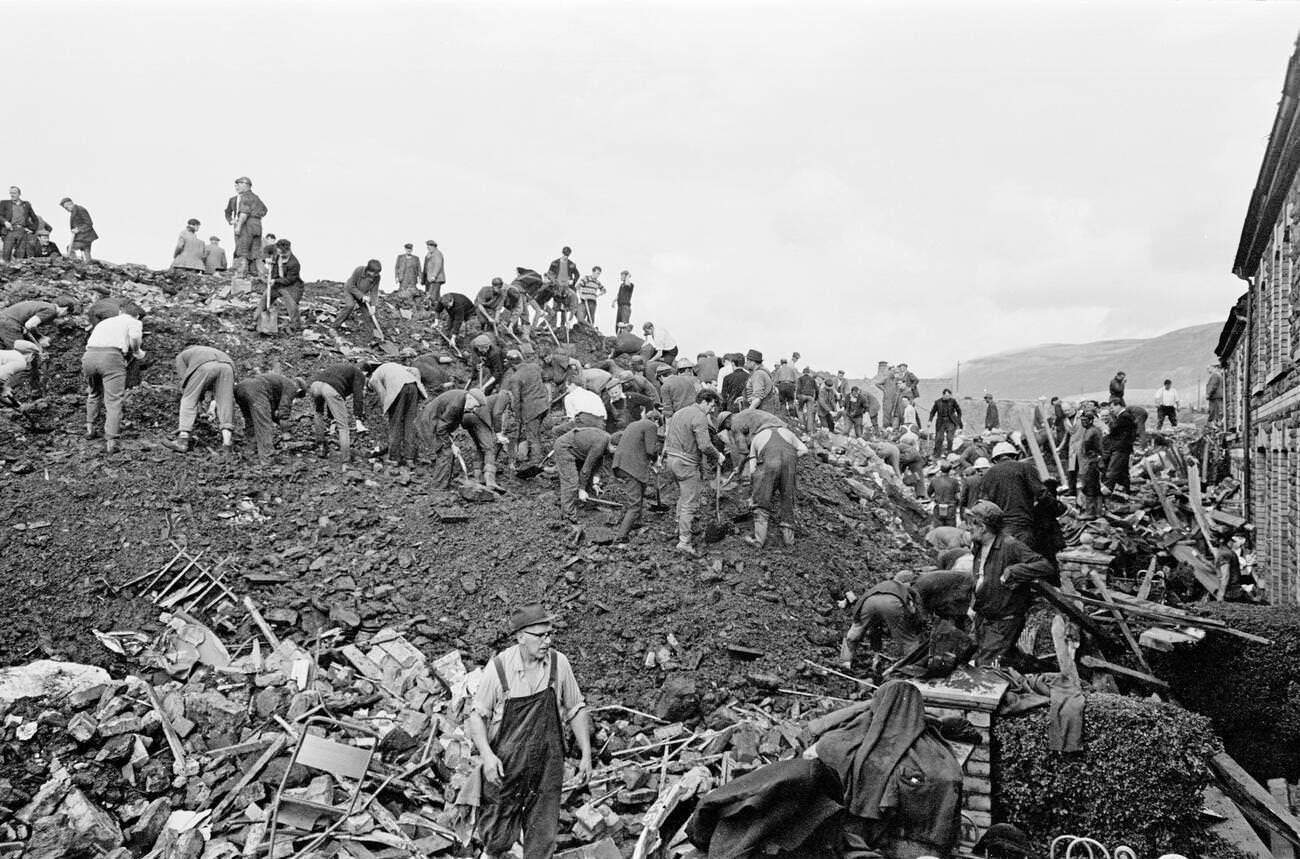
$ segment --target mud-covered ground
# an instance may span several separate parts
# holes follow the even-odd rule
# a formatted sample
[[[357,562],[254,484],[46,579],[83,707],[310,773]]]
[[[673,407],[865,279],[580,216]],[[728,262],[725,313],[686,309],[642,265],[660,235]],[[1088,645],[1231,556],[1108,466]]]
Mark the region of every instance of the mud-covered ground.
[[[342,293],[339,284],[309,284],[303,317],[318,338],[256,336],[247,299],[226,296],[230,281],[122,267],[32,261],[0,270],[0,304],[70,292],[87,304],[101,292],[135,297],[146,305],[145,346],[152,358],[126,403],[122,454],[106,458],[102,440],[85,440],[80,359],[85,338],[84,316],[65,322],[53,336],[47,398],[31,424],[6,410],[0,418],[0,665],[51,655],[123,670],[90,630],[156,630],[158,611],[123,583],[169,561],[179,540],[211,564],[224,560],[230,586],[266,608],[293,607],[301,618],[279,632],[306,642],[340,607],[357,612],[363,631],[397,623],[432,657],[457,647],[478,663],[502,642],[501,625],[513,605],[541,599],[561,614],[563,628],[557,646],[571,655],[583,686],[594,700],[646,707],[668,673],[690,670],[707,702],[743,692],[750,672],[773,673],[794,687],[825,691],[836,688],[801,677],[800,660],[832,661],[847,614],[835,606],[845,593],[919,561],[924,553],[911,536],[919,522],[906,505],[862,506],[848,494],[841,469],[809,458],[802,464],[796,547],[755,551],[735,533],[691,559],[674,552],[672,513],[653,513],[629,547],[567,546],[558,515],[555,477],[501,480],[509,494],[494,503],[467,504],[470,521],[444,524],[434,510],[448,499],[428,489],[428,464],[397,472],[363,457],[351,468],[310,453],[311,409],[300,400],[283,426],[285,450],[272,467],[216,456],[217,432],[200,421],[195,451],[181,456],[159,445],[174,432],[178,398],[170,360],[185,345],[205,342],[232,355],[239,376],[272,369],[298,376],[371,349],[362,331],[346,334],[342,350],[314,318],[331,316]],[[423,353],[444,351],[423,313],[389,298],[379,317],[391,341]],[[254,634],[242,607],[208,619],[233,648]],[[359,449],[384,435],[383,421],[372,396]],[[601,347],[598,337],[574,339],[577,357],[591,359]],[[244,573],[288,574],[288,584],[251,585]],[[741,645],[764,653],[755,661],[739,661],[726,646]],[[646,667],[647,650],[670,657],[667,667]],[[739,510],[740,499],[726,497],[724,517]],[[603,525],[603,512],[587,511],[587,524]],[[664,500],[671,506],[675,491],[665,485]]]

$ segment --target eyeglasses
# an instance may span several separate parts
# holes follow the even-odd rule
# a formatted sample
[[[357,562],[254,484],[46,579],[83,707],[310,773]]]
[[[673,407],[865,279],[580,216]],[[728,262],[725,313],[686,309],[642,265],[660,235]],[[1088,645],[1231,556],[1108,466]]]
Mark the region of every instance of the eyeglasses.
[[[554,638],[554,631],[549,631],[540,633],[527,630],[522,630],[523,633],[542,640]]]

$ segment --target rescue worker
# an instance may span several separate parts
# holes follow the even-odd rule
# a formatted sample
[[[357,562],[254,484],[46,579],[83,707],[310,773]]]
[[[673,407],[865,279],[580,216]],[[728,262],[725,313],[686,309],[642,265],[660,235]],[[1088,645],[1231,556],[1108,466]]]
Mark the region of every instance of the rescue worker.
[[[477,830],[485,859],[503,858],[522,836],[523,859],[549,859],[555,851],[564,771],[564,725],[571,726],[580,754],[576,783],[585,784],[591,773],[590,717],[567,657],[552,648],[554,618],[536,603],[525,605],[511,615],[509,629],[517,644],[495,655],[479,683],[467,721],[468,734],[482,758],[483,794]]]
[[[747,381],[744,396],[746,408],[759,408],[776,415],[779,410],[779,394],[770,374],[762,365],[763,355],[759,350],[751,349],[746,352],[746,368],[750,374]]]
[[[488,393],[499,387],[505,376],[506,370],[505,358],[502,350],[491,335],[483,333],[473,337],[468,358],[471,377],[476,385]]]
[[[1035,545],[1034,507],[1037,500],[1046,490],[1032,462],[1018,460],[1018,452],[1013,444],[1004,441],[996,444],[992,452],[992,466],[982,477],[979,489],[979,498],[993,502],[999,509],[999,531],[1003,530],[1027,546]]]
[[[841,643],[840,662],[845,667],[851,666],[858,643],[865,637],[873,654],[872,671],[877,670],[886,654],[882,633],[888,632],[890,643],[888,654],[890,661],[895,661],[911,653],[924,643],[925,637],[915,594],[907,584],[891,579],[875,585],[860,598],[854,606],[849,630],[845,634]]]
[[[105,417],[103,434],[106,441],[106,454],[117,452],[121,425],[122,405],[132,363],[145,357],[142,345],[144,311],[132,301],[113,303],[111,315],[109,304],[102,305],[95,317],[97,321],[88,336],[82,362],[82,373],[87,385],[86,416],[86,439],[94,439],[100,435],[97,423],[102,405]]]
[[[621,481],[619,490],[624,506],[624,511],[616,537],[616,543],[626,543],[632,530],[640,524],[647,487],[653,481],[658,481],[653,467],[660,449],[658,434],[659,426],[652,416],[653,412],[639,415],[618,435],[612,463],[614,476]]]
[[[355,421],[355,431],[359,433],[367,431],[361,420],[364,414],[364,396],[366,381],[363,373],[355,364],[340,363],[326,367],[314,376],[309,386],[309,393],[312,398],[314,413],[313,425],[314,441],[323,458],[329,455],[328,441],[325,432],[326,427],[324,415],[327,409],[338,429],[341,458],[346,462],[352,462],[350,422],[346,402],[347,397],[352,396]]]
[[[786,427],[782,419],[759,409],[751,409],[731,416],[727,424],[735,444],[741,445],[746,452],[746,459],[753,462],[752,495],[754,510],[754,535],[743,539],[751,545],[762,549],[766,543],[770,520],[775,515],[784,546],[794,545],[794,505],[797,495],[797,459],[808,453],[808,449],[795,433]],[[775,500],[780,495],[779,507]]]
[[[958,480],[951,475],[952,463],[945,460],[939,464],[940,472],[930,481],[928,495],[934,500],[933,521],[936,526],[955,526],[957,522],[958,506],[960,486]]]
[[[676,412],[668,422],[665,437],[665,463],[678,486],[679,494],[677,505],[678,541],[676,549],[690,555],[697,555],[691,544],[692,527],[703,486],[700,470],[705,457],[717,467],[721,459],[710,437],[709,416],[717,410],[718,394],[709,388],[697,393],[695,403]]]
[[[377,326],[377,317],[380,279],[382,265],[377,259],[371,259],[363,266],[356,267],[345,284],[346,295],[343,306],[333,321],[330,327],[337,329],[355,313],[359,312],[372,327],[375,339],[381,339],[382,335]]]
[[[610,435],[602,428],[575,426],[556,438],[554,446],[554,455],[560,483],[559,496],[560,511],[563,520],[574,529],[570,538],[575,542],[581,535],[577,514],[577,501],[588,501],[593,478],[602,465],[604,456],[609,447]]]
[[[275,429],[285,415],[290,414],[294,400],[306,395],[309,386],[305,379],[288,377],[277,373],[263,373],[241,380],[234,388],[234,398],[243,416],[246,438],[251,436],[255,444],[258,457],[265,465],[274,453]]]
[[[509,395],[514,416],[513,422],[516,471],[534,465],[542,459],[542,447],[541,434],[543,421],[550,410],[550,395],[542,378],[540,366],[532,362],[524,362],[521,351],[511,349],[505,355],[510,368],[500,389]]]
[[[935,435],[935,455],[941,457],[945,456],[952,451],[955,434],[960,428],[963,420],[960,405],[953,397],[951,389],[944,388],[941,396],[933,405],[928,416],[934,425]]]
[[[177,452],[188,452],[192,446],[191,432],[197,416],[200,402],[205,393],[211,392],[222,437],[221,455],[229,455],[233,448],[234,374],[233,360],[225,353],[209,346],[193,345],[181,351],[175,358],[174,368],[182,390],[179,414],[179,432],[177,438],[164,440],[163,445]]]
[[[393,362],[383,362],[371,372],[368,385],[377,395],[388,425],[387,459],[391,465],[403,466],[409,461],[414,462],[416,458],[414,423],[421,401],[428,397],[428,392],[423,384],[418,370]]]
[[[1010,655],[1023,628],[1032,598],[1030,586],[1033,580],[1050,578],[1055,573],[1049,562],[1013,536],[1004,532],[1003,510],[992,501],[982,500],[966,513],[967,526],[971,533],[975,579],[974,611],[977,649],[975,663],[979,667],[997,667]]]
[[[1095,412],[1086,409],[1079,417],[1081,432],[1078,455],[1079,469],[1078,477],[1079,499],[1082,515],[1088,518],[1098,518],[1104,514],[1101,487],[1101,475],[1103,467],[1103,440],[1100,428],[1095,425]]]
[[[488,457],[495,449],[495,439],[486,423],[465,420],[486,404],[486,396],[478,389],[452,389],[443,392],[422,406],[416,419],[416,428],[421,446],[432,459],[432,488],[436,490],[450,490],[455,467],[453,460],[457,449],[453,448],[451,435],[458,428],[463,428],[472,435],[483,457],[486,470]],[[495,463],[494,458],[491,464],[495,483]]]

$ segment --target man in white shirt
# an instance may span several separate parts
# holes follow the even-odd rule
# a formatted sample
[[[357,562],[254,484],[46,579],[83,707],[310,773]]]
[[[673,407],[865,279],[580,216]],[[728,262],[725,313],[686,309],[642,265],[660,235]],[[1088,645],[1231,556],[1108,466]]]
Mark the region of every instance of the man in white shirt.
[[[580,378],[568,381],[568,389],[564,397],[565,416],[578,427],[605,429],[607,417],[607,409],[604,402],[599,395],[585,388]]]
[[[126,384],[128,358],[143,358],[145,354],[142,348],[142,321],[145,312],[131,301],[121,304],[118,315],[99,321],[88,336],[82,362],[82,371],[88,387],[86,406],[86,439],[95,439],[101,434],[96,425],[102,405],[105,415],[103,434],[106,440],[106,454],[117,453],[121,421],[122,405]]]
[[[1172,427],[1176,427],[1178,423],[1177,416],[1177,411],[1179,404],[1179,398],[1178,391],[1172,387],[1171,379],[1164,379],[1162,388],[1156,390],[1155,401],[1157,408],[1157,430],[1161,429],[1166,418]]]

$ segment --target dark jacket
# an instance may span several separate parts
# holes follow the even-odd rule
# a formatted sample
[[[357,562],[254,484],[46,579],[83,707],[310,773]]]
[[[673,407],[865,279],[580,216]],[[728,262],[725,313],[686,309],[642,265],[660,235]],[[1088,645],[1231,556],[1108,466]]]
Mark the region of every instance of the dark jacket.
[[[998,409],[995,402],[989,401],[986,409],[985,424],[985,429],[996,429],[1000,422]]]
[[[748,383],[749,375],[748,371],[738,367],[723,379],[720,396],[723,402],[721,408],[734,410],[736,400],[743,396]]]
[[[1002,509],[1007,527],[1014,525],[1024,529],[1032,529],[1035,520],[1034,511],[1036,500],[1046,491],[1033,465],[1027,461],[1004,460],[995,464],[985,473],[980,485],[980,497],[992,501]]]
[[[26,217],[20,220],[20,222],[14,223],[14,208],[13,201],[6,199],[0,201],[0,221],[9,221],[15,227],[20,227],[35,232],[40,226],[41,220],[27,200],[20,201],[26,205]]]
[[[250,190],[245,195],[243,213],[247,215],[244,223],[259,222],[268,213],[268,209],[258,196]],[[239,204],[241,195],[237,194],[228,199],[224,214],[228,223],[235,225],[237,221],[237,216],[240,212]]]
[[[962,414],[960,406],[954,398],[946,396],[935,401],[928,416],[934,421],[936,426],[952,425],[959,428],[962,424]]]
[[[850,392],[845,399],[845,412],[847,417],[852,420],[860,418],[864,416],[868,409],[868,405],[865,395],[860,391],[856,393]]]
[[[379,291],[380,273],[368,271],[366,265],[356,267],[345,285],[345,289],[355,302],[359,303],[364,299],[368,299],[373,306],[377,301]]]
[[[1116,376],[1111,379],[1109,385],[1109,394],[1112,399],[1117,398],[1123,401],[1125,393],[1126,381]]]
[[[1051,564],[1044,558],[1013,537],[1003,534],[997,536],[987,552],[987,557],[983,562],[983,581],[976,590],[973,604],[976,614],[990,620],[1000,620],[1023,615],[1027,612],[1032,595],[1029,583],[1037,579],[1046,579],[1054,574]],[[978,574],[984,547],[977,543],[973,548],[973,568]]]
[[[1109,433],[1105,438],[1104,447],[1107,452],[1121,450],[1127,450],[1131,451],[1136,441],[1138,430],[1136,419],[1131,409],[1125,408],[1112,420]]]
[[[272,420],[278,422],[282,414],[290,414],[293,401],[298,393],[297,382],[293,379],[277,373],[265,373],[253,376],[240,382],[236,389],[237,396],[241,393],[250,399],[257,398],[269,402]]]
[[[449,324],[453,324],[458,320],[462,323],[474,315],[474,303],[467,297],[459,293],[445,293],[440,297],[437,312],[447,314]]]
[[[560,285],[569,288],[574,288],[579,278],[579,270],[577,264],[569,257],[568,262],[570,277],[570,283]],[[547,274],[558,281],[560,267],[562,258],[557,258],[551,262]]]
[[[1224,397],[1224,385],[1222,373],[1216,370],[1210,373],[1206,383],[1205,392],[1206,398],[1210,400],[1222,400]]]
[[[292,287],[303,283],[300,273],[300,264],[296,256],[291,253],[287,259],[281,262],[278,254],[269,260],[269,267],[273,276],[272,285],[276,287]]]
[[[87,210],[82,206],[74,204],[70,212],[70,229],[73,234],[73,241],[77,242],[88,243],[98,239],[99,237],[93,226],[93,221]]]
[[[659,452],[658,426],[654,421],[644,418],[634,422],[622,432],[613,457],[613,468],[616,475],[626,475],[646,484],[652,481],[651,466]]]
[[[326,383],[335,389],[341,397],[346,398],[350,393],[353,398],[353,412],[356,419],[361,420],[364,414],[364,398],[366,383],[364,375],[356,365],[342,363],[329,366],[318,372],[312,380]]]
[[[808,397],[817,398],[818,386],[816,377],[810,374],[801,374],[796,380],[796,395],[802,397]]]

